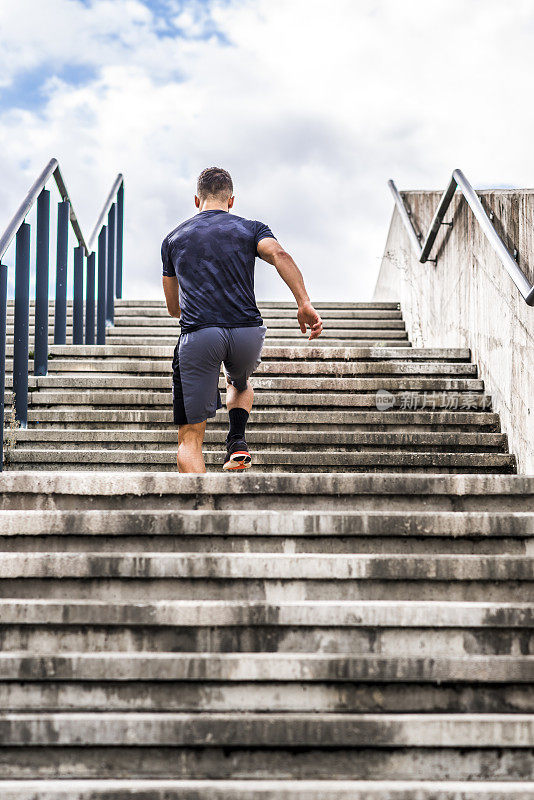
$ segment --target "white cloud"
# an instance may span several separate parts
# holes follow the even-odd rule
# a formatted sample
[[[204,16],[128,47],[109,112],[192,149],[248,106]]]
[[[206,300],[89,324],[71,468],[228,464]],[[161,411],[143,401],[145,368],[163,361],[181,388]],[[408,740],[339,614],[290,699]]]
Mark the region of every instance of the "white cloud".
[[[75,0],[21,0],[16,4],[0,1],[0,73],[7,83],[23,70],[40,68],[51,73],[42,109],[4,111],[0,123],[0,145],[9,173],[0,190],[0,224],[8,219],[30,181],[51,155],[59,155],[82,221],[89,230],[114,174],[120,169],[126,175],[126,290],[130,296],[160,296],[159,244],[166,231],[191,213],[195,177],[204,166],[221,163],[233,173],[237,192],[236,213],[267,221],[301,266],[313,297],[363,299],[371,295],[392,209],[385,182],[391,176],[404,188],[442,188],[453,168],[460,165],[475,182],[526,185],[532,182],[531,137],[533,113],[529,99],[533,60],[534,4],[527,0],[505,5],[495,0],[357,0],[236,0],[232,2],[175,3],[171,16],[163,22],[141,0],[95,0],[89,7]],[[258,265],[258,295],[285,298],[286,294],[267,265]],[[92,67],[96,75],[82,86],[68,85],[68,66]],[[168,32],[173,21],[183,34],[158,36],[164,24]]]

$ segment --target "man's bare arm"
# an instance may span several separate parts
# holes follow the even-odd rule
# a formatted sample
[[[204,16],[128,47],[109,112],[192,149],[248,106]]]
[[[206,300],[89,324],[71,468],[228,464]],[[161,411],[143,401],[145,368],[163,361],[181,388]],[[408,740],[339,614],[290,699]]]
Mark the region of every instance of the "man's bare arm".
[[[309,340],[316,338],[322,333],[322,321],[320,316],[313,307],[307,294],[302,274],[292,258],[274,238],[268,237],[260,240],[257,246],[258,255],[267,262],[274,265],[281,277],[293,293],[298,306],[297,317],[302,333],[306,333],[306,326],[310,328]]]
[[[163,287],[168,311],[171,317],[180,318],[181,312],[179,302],[179,286],[177,276],[167,276],[163,275]]]

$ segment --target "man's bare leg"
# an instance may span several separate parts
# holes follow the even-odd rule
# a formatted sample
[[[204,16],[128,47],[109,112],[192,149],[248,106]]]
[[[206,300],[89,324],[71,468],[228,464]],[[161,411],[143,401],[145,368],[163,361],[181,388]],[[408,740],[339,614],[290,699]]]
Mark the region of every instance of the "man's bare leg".
[[[242,408],[250,414],[253,405],[254,393],[250,380],[247,383],[246,389],[242,391],[238,391],[227,379],[226,404],[228,411],[234,408]]]
[[[177,464],[180,473],[206,473],[206,469],[202,451],[202,447],[205,433],[206,421],[194,424],[180,425],[178,431],[178,445]]]

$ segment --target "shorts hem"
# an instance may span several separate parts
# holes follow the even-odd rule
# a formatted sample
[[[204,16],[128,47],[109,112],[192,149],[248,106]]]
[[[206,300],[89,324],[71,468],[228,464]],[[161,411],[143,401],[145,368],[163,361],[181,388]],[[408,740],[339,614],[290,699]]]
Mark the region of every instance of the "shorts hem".
[[[177,423],[178,426],[185,425],[191,425],[200,423],[206,421],[211,418],[215,417],[218,409],[203,416],[199,418],[189,420],[183,423]]]

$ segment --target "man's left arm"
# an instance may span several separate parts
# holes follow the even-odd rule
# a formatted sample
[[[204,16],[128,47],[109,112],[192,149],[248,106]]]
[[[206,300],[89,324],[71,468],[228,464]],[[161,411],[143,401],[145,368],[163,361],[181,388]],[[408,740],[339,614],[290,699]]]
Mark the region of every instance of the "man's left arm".
[[[167,308],[170,315],[169,316],[180,319],[181,311],[179,303],[179,286],[177,276],[171,276],[163,275],[163,287]]]
[[[179,285],[174,266],[170,257],[167,239],[162,242],[161,250],[161,254],[163,269],[163,287],[167,308],[171,317],[180,318],[181,312],[179,302]]]

